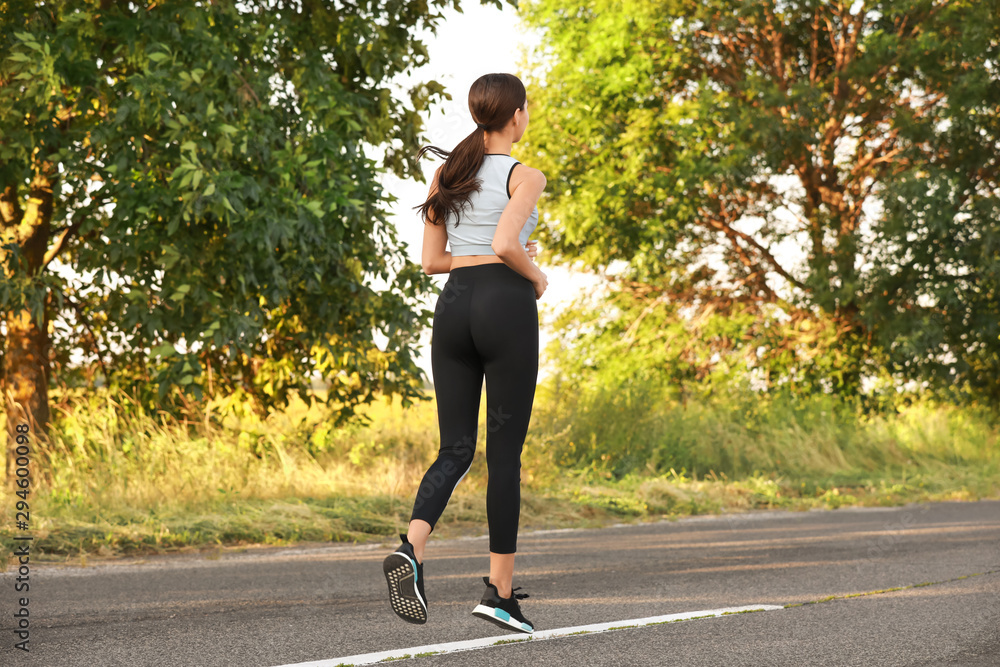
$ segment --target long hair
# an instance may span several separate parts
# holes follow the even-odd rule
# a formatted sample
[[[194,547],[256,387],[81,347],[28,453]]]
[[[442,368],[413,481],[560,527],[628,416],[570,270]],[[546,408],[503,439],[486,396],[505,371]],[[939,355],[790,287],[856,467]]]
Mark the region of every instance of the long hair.
[[[438,177],[437,190],[422,204],[413,208],[419,210],[423,221],[443,225],[450,216],[454,217],[457,226],[461,212],[468,204],[471,194],[480,190],[483,184],[476,178],[484,160],[486,131],[498,131],[504,128],[517,109],[525,109],[526,90],[518,77],[505,73],[490,73],[479,77],[472,85],[469,92],[469,108],[477,127],[450,152],[431,145],[422,147],[417,155],[418,161],[427,151],[446,159]]]

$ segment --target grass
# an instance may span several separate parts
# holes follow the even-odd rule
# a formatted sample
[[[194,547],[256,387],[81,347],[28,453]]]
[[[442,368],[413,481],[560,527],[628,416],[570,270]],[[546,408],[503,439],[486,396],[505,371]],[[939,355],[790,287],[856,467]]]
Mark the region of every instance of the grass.
[[[32,560],[79,562],[117,556],[309,543],[390,541],[407,523],[418,481],[438,451],[436,407],[432,399],[403,410],[397,401],[379,401],[363,410],[372,423],[333,430],[322,407],[297,402],[266,419],[221,417],[209,406],[199,421],[168,422],[100,391],[89,395],[57,395],[51,448],[44,460],[33,460],[30,534],[35,535]],[[828,397],[817,397],[802,405],[748,398],[678,406],[663,402],[634,415],[614,401],[568,401],[539,388],[522,462],[521,530],[594,526],[705,514],[731,513],[730,523],[740,522],[743,510],[835,508],[856,505],[893,505],[932,500],[971,500],[1000,494],[999,425],[990,413],[919,401],[888,414],[857,417]],[[435,538],[485,533],[485,465],[486,407],[483,400],[477,457],[435,530]],[[0,526],[2,553],[12,554],[16,531],[10,518]],[[8,490],[0,499],[0,514],[13,518],[17,498]]]

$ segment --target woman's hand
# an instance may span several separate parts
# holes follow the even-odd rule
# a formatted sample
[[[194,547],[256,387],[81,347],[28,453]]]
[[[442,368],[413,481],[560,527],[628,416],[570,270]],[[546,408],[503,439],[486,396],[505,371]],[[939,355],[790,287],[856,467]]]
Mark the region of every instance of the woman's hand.
[[[536,295],[536,300],[540,299],[543,294],[547,288],[548,282],[547,277],[544,273],[540,273],[541,278],[537,281],[532,283],[534,287]]]
[[[542,273],[541,278],[538,282],[533,282],[536,294],[536,300],[540,299],[547,287],[548,282],[546,274]],[[533,260],[538,255],[537,241],[533,240],[529,240],[525,246],[526,251],[529,257]]]

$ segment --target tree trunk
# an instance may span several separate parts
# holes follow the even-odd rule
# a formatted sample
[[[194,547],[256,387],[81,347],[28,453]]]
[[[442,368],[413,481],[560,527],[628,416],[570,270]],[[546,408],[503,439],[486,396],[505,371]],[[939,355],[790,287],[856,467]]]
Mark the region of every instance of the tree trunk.
[[[8,485],[15,481],[16,438],[18,425],[26,424],[29,429],[29,459],[33,478],[37,479],[43,459],[34,445],[47,442],[49,421],[48,385],[50,372],[48,323],[50,293],[45,300],[40,323],[32,318],[30,309],[12,309],[5,316],[7,329],[1,389],[7,418],[7,444],[5,450],[5,478]],[[53,214],[52,182],[47,174],[54,172],[54,166],[45,161],[36,172],[29,187],[27,201],[23,202],[15,185],[6,184],[0,192],[0,240],[3,244],[16,243],[26,263],[27,277],[38,276],[45,267]],[[0,268],[5,279],[13,278],[13,270],[7,264],[7,253],[0,249]]]
[[[28,457],[31,462],[31,478],[37,478],[41,458],[33,445],[39,441],[47,441],[50,414],[48,396],[49,374],[49,341],[46,321],[41,327],[31,316],[28,310],[9,313],[6,318],[7,336],[3,382],[7,420],[6,477],[8,484],[14,481],[16,437],[15,429],[20,424],[27,424],[30,435],[29,439],[32,450]]]

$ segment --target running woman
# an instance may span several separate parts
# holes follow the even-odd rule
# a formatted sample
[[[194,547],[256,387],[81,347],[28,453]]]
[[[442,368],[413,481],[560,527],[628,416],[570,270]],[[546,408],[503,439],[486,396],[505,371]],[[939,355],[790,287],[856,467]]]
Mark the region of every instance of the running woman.
[[[529,121],[525,87],[515,75],[492,72],[477,79],[469,91],[469,109],[477,127],[450,152],[431,146],[422,147],[418,159],[429,150],[445,160],[433,176],[427,200],[418,208],[425,223],[421,263],[426,274],[450,273],[436,304],[432,330],[431,357],[440,433],[440,451],[419,485],[407,533],[400,535],[403,544],[383,561],[392,609],[405,621],[421,624],[427,620],[427,600],[424,590],[423,559],[426,542],[457,485],[470,469],[477,442],[478,417],[484,376],[486,381],[487,409],[486,457],[488,470],[486,501],[489,534],[490,574],[483,577],[486,589],[473,614],[507,629],[531,634],[535,626],[522,614],[518,601],[527,597],[512,586],[520,507],[520,458],[531,415],[538,368],[538,300],[547,288],[547,276],[533,263],[538,249],[528,238],[538,222],[537,201],[547,183],[543,174],[511,157],[511,146],[522,138]]]

